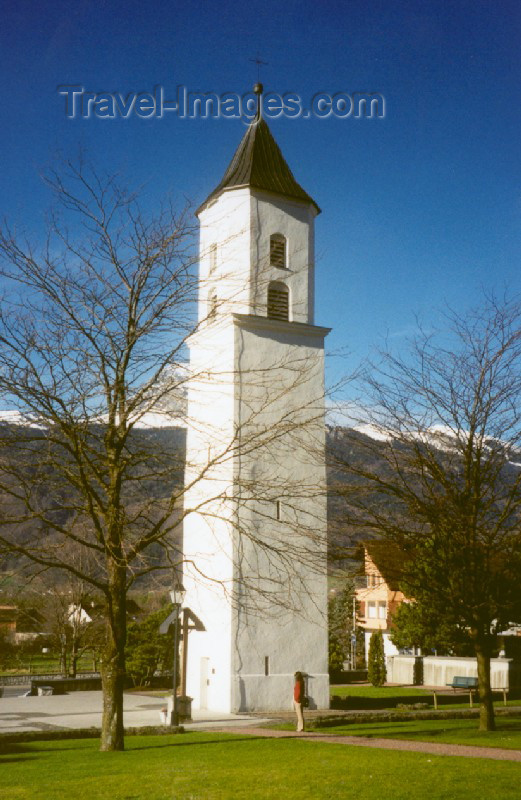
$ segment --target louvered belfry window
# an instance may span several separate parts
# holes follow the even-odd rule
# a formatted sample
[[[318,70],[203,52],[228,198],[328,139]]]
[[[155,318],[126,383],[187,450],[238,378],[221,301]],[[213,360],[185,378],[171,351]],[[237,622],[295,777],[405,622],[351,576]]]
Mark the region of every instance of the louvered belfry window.
[[[268,291],[267,314],[268,318],[289,321],[289,290],[285,284],[277,282],[271,282],[268,287]]]
[[[217,262],[217,245],[213,243],[210,247],[210,265],[209,269],[210,275],[215,270]]]
[[[270,266],[281,268],[286,268],[286,240],[284,236],[280,234],[275,234],[270,237]]]

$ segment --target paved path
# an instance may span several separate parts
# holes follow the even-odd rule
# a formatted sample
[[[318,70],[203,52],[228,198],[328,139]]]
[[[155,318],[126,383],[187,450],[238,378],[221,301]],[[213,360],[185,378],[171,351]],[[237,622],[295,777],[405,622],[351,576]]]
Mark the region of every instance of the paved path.
[[[326,733],[305,732],[301,733],[248,726],[249,727],[235,728],[231,725],[226,727],[212,729],[225,733],[245,734],[268,738],[294,738],[305,739],[309,741],[394,750],[428,753],[435,755],[444,755],[514,761],[521,762],[521,751],[496,748],[402,740],[379,738],[369,738],[349,735],[343,736]]]
[[[99,690],[86,692],[73,692],[67,695],[34,697],[18,696],[7,696],[0,699],[0,733],[13,733],[31,731],[53,731],[67,729],[100,728],[102,712],[102,694]],[[166,705],[166,699],[132,693],[124,693],[124,727],[160,726],[161,722],[160,712]],[[227,714],[195,711],[193,715],[193,723],[183,725],[188,730],[210,729],[216,726],[222,728],[229,724],[240,730],[242,725],[258,725],[261,720],[256,716]]]

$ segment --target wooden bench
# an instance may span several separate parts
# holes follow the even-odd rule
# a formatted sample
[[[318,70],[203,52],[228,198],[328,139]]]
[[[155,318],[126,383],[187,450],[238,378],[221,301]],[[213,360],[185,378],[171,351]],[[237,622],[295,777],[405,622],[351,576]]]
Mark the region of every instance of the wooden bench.
[[[453,679],[451,684],[445,684],[453,689],[455,693],[457,689],[469,692],[469,704],[472,709],[473,705],[473,691],[477,692],[478,686],[478,678],[473,676],[472,677],[466,676],[455,676]]]
[[[465,691],[469,691],[469,699],[470,707],[473,707],[473,692],[478,690],[478,678],[476,677],[455,676],[450,684],[446,684],[446,686],[452,688],[454,692],[458,689]],[[503,700],[505,707],[507,704],[507,694],[510,688],[506,687],[491,687],[491,692],[501,692],[503,695]],[[435,689],[433,693],[434,699],[434,706],[436,710],[438,709],[437,698],[437,693]]]
[[[478,690],[478,677],[455,676],[451,683],[446,684],[446,686],[451,688],[455,691],[460,690],[469,692],[469,702],[471,709],[473,706],[473,692]],[[437,692],[433,691],[434,701],[434,707],[437,711],[438,706],[437,701]]]
[[[446,685],[454,689],[471,690],[478,688],[478,677],[455,676],[452,681],[452,683]]]
[[[503,696],[503,700],[505,707],[507,704],[507,694],[510,688],[506,687],[492,687],[491,690],[492,693],[497,692],[502,692]]]

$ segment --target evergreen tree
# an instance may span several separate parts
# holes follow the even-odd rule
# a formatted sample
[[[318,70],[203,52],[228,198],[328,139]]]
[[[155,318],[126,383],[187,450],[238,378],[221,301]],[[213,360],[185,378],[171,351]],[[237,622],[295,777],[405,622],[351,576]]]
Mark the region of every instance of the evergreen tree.
[[[165,669],[171,665],[173,648],[173,642],[171,633],[164,635],[160,634],[159,627],[171,610],[171,605],[151,614],[139,622],[133,622],[129,624],[125,653],[127,674],[130,675],[135,686],[141,685],[145,686],[149,684],[156,670],[160,668]]]
[[[354,591],[352,581],[347,581],[342,591],[330,596],[328,603],[329,652],[329,670],[342,670],[344,661],[350,651],[351,636],[353,629],[353,613]]]
[[[418,647],[425,653],[436,651],[438,655],[448,655],[469,656],[473,655],[472,645],[468,631],[457,624],[457,620],[449,608],[444,614],[430,604],[424,602],[420,594],[420,602],[414,602],[402,603],[393,614],[392,621],[391,641],[399,650]]]
[[[368,659],[368,681],[374,686],[382,686],[386,680],[386,670],[383,638],[381,630],[373,633],[370,640]]]

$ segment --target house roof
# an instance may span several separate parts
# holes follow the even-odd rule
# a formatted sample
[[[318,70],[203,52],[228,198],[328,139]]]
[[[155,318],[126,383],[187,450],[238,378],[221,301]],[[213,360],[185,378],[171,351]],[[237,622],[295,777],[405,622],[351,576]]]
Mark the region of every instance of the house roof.
[[[272,134],[263,117],[258,117],[248,127],[222,179],[215,189],[210,193],[198,210],[198,214],[209,201],[216,198],[227,190],[242,187],[250,187],[312,204],[320,214],[320,208],[296,180]]]
[[[403,567],[406,559],[404,553],[396,544],[380,540],[370,540],[363,543],[367,552],[387,584],[392,591],[397,591],[401,589],[400,583],[403,576]]]

